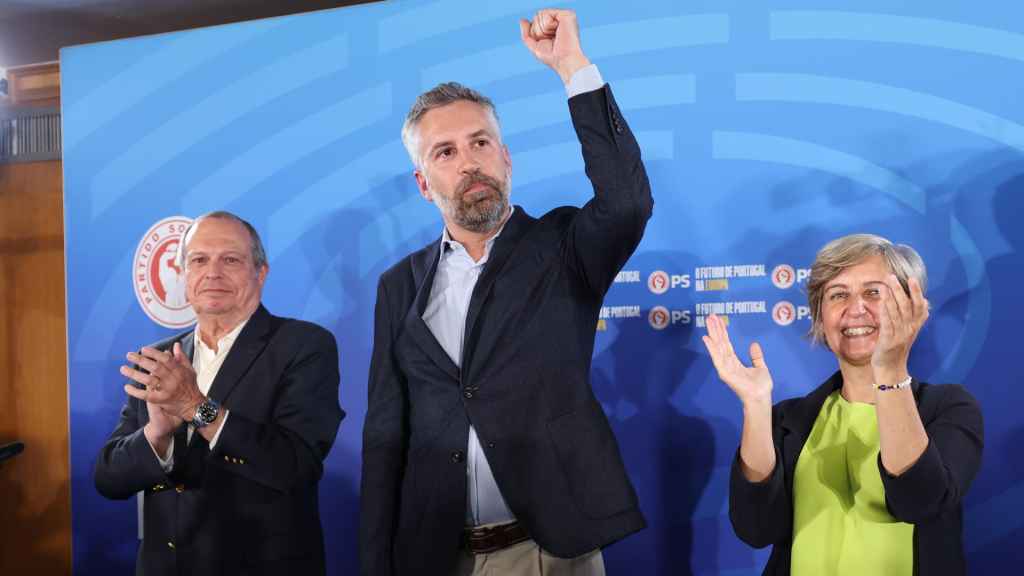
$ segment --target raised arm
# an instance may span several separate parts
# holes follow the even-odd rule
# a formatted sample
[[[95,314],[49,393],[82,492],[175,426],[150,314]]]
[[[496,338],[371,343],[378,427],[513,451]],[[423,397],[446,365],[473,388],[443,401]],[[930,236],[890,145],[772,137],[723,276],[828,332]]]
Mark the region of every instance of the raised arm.
[[[635,250],[640,241],[653,208],[650,186],[641,157],[640,149],[611,92],[581,48],[579,29],[575,13],[567,10],[541,10],[531,21],[521,20],[520,29],[523,42],[537,58],[556,72],[572,95],[569,104],[573,125],[581,145],[587,175],[593,185],[594,196],[573,218],[566,240],[566,256],[593,293],[603,296],[618,272]]]
[[[776,457],[772,433],[772,379],[759,344],[753,342],[750,347],[751,366],[745,366],[734,352],[725,323],[717,314],[707,317],[707,333],[702,339],[711,357],[719,377],[740,399],[743,410],[743,426],[740,450],[740,462],[743,474],[750,482],[762,482],[771,475],[776,465]]]

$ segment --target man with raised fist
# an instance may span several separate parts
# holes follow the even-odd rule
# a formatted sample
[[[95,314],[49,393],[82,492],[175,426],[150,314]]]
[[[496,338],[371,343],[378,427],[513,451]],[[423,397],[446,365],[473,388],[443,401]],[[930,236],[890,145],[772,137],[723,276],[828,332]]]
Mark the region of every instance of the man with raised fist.
[[[593,394],[589,376],[597,322],[603,298],[616,275],[640,242],[653,204],[640,150],[609,89],[581,49],[576,14],[565,10],[543,10],[520,25],[523,44],[562,78],[594,195],[583,207],[559,207],[536,219],[509,203],[512,164],[491,100],[457,83],[443,83],[416,98],[401,130],[421,196],[437,205],[444,224],[438,239],[387,270],[379,281],[364,437],[361,512],[362,573],[367,576],[418,574],[604,574],[601,548],[646,526],[607,418]]]

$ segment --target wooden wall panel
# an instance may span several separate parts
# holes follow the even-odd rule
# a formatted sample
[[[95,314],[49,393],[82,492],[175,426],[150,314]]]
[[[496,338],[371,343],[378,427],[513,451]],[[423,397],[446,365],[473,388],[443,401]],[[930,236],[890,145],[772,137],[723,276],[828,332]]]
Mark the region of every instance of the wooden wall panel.
[[[0,464],[0,489],[4,521],[0,522],[0,574],[71,574],[71,538],[66,331],[61,165],[60,161],[0,165],[0,444],[22,439],[27,445],[23,454]]]

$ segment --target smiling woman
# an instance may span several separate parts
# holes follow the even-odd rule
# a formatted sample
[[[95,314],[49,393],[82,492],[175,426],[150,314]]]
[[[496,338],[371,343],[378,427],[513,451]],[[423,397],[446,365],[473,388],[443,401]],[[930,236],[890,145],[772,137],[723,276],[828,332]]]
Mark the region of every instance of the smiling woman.
[[[831,241],[818,252],[808,281],[808,298],[813,320],[810,336],[836,354],[840,370],[807,396],[771,404],[772,379],[759,344],[751,345],[752,366],[743,366],[733,350],[724,321],[709,316],[704,340],[720,378],[737,394],[743,405],[743,432],[730,483],[730,517],[738,537],[754,547],[774,546],[764,574],[816,574],[871,573],[937,575],[967,573],[962,544],[962,501],[980,465],[983,442],[982,416],[974,398],[959,385],[931,385],[914,379],[906,368],[911,348],[930,311],[924,292],[927,282],[924,263],[915,250],[874,235],[856,234]]]

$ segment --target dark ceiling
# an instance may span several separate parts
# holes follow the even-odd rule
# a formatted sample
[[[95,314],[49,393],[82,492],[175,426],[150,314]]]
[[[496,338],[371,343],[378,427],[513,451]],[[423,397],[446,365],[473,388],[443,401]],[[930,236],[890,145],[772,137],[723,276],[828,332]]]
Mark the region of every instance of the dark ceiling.
[[[64,46],[193,28],[366,3],[372,0],[95,0],[0,0],[0,67],[9,68],[14,66],[58,60],[58,50]]]

